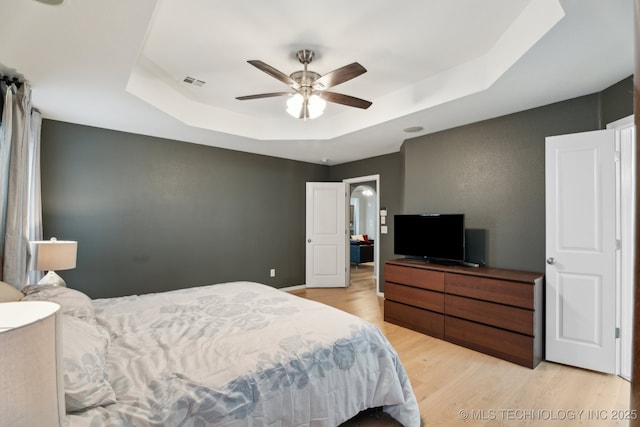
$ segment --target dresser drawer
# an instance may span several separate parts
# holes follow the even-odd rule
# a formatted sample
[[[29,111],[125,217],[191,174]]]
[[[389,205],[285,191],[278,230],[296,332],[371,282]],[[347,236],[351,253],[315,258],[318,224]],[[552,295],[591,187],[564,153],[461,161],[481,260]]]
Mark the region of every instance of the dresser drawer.
[[[457,344],[525,366],[530,368],[534,368],[538,362],[534,357],[534,337],[527,336],[451,317],[446,317],[445,329],[447,341]]]
[[[444,266],[410,260],[394,260],[385,263],[385,282],[384,320],[530,368],[535,368],[542,359],[544,348],[544,314],[543,305],[544,277],[537,273],[488,267]]]
[[[388,300],[384,300],[384,320],[404,327],[442,339],[444,338],[444,315],[426,310]]]
[[[441,313],[444,313],[444,294],[442,293],[432,291],[393,283],[385,282],[384,294],[386,299],[421,308]]]
[[[453,316],[481,323],[532,336],[534,335],[534,312],[530,310],[462,297],[447,294],[445,297],[445,314],[448,316]]]
[[[413,286],[415,287],[437,291],[444,292],[444,272],[427,270],[423,269],[392,265],[387,264],[385,267],[384,277],[386,281]]]
[[[508,281],[503,280],[448,273],[445,279],[445,293],[452,294],[520,307],[533,310],[535,301],[534,296],[534,288],[533,284]]]

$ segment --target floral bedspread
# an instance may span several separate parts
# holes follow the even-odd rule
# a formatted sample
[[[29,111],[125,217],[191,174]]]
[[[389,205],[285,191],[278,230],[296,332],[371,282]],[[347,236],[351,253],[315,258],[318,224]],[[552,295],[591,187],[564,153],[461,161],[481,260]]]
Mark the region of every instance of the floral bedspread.
[[[94,300],[97,323],[109,333],[110,342],[106,356],[107,376],[116,396],[116,403],[67,415],[70,426],[216,426],[279,427],[292,426],[335,427],[366,408],[381,407],[407,427],[419,427],[420,417],[411,385],[394,349],[375,326],[354,316],[319,303],[303,299],[261,284],[246,282],[235,282],[146,295]]]

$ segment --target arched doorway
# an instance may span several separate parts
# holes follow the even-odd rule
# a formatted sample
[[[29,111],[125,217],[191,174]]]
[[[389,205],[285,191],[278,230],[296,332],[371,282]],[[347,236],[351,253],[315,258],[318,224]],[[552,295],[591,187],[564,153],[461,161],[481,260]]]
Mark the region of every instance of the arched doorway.
[[[348,251],[355,252],[350,257],[352,267],[361,261],[360,256],[365,255],[371,251],[373,255],[371,262],[367,261],[367,267],[372,265],[373,269],[372,275],[376,285],[376,292],[380,294],[379,287],[379,241],[380,219],[379,215],[380,197],[379,193],[380,181],[379,175],[373,175],[343,180],[348,184],[349,200],[348,214],[350,238]],[[367,248],[362,247],[358,248],[351,248],[353,242],[351,238],[361,239],[366,235],[369,244]]]

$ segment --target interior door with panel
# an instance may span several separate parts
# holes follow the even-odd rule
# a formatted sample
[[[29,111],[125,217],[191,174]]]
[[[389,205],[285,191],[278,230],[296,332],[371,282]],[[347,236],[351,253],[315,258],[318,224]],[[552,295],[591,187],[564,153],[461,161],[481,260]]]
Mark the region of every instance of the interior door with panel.
[[[616,263],[615,130],[606,130],[550,137],[546,141],[546,360],[614,374],[616,365]]]
[[[305,274],[307,287],[346,287],[348,283],[347,264],[347,233],[346,186],[343,182],[308,182],[306,189],[306,265]]]

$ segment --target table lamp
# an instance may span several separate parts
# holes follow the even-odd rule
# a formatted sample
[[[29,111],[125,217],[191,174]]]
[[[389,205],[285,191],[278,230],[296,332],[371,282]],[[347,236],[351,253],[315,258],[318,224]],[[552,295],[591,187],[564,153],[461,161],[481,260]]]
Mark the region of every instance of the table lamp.
[[[0,378],[0,425],[15,427],[48,426],[62,426],[65,418],[64,387],[64,375],[62,370],[61,325],[60,305],[46,301],[19,301],[0,303],[0,364],[2,371]]]
[[[61,270],[72,269],[76,267],[77,245],[77,241],[64,241],[58,240],[54,237],[47,241],[34,241],[30,242],[31,252],[31,266],[32,270],[49,271],[37,284],[51,284],[61,286],[66,286],[65,281],[54,271]]]

